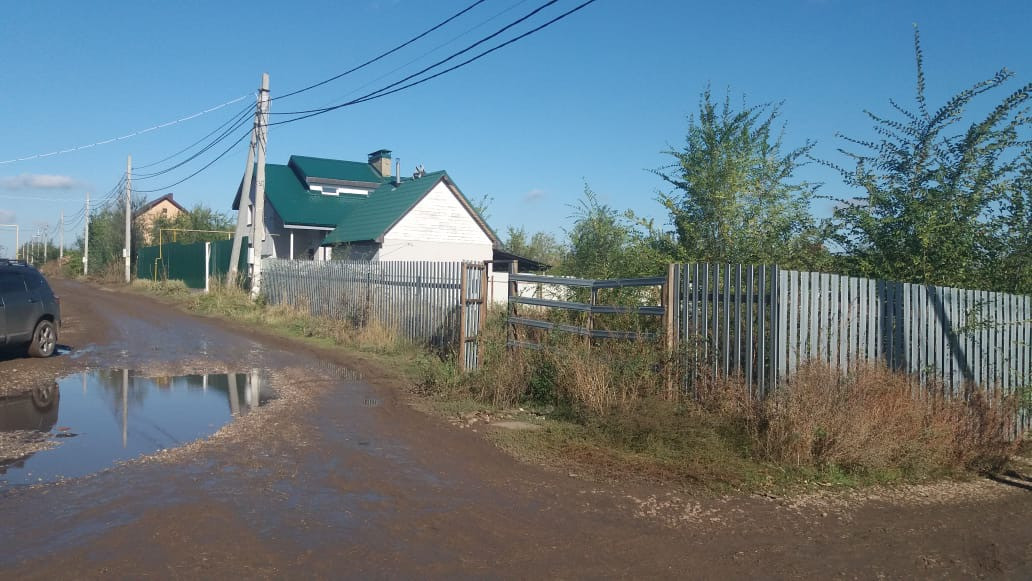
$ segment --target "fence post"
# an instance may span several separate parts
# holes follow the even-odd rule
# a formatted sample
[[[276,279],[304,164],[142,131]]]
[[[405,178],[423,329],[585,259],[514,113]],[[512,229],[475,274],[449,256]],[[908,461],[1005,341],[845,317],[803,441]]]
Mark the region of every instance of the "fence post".
[[[466,345],[467,301],[468,269],[466,263],[462,263],[460,267],[460,290],[459,303],[460,307],[459,320],[459,334],[458,353],[459,367],[460,371],[467,371],[466,358]]]
[[[667,269],[666,278],[662,291],[662,305],[664,309],[663,322],[666,352],[668,360],[666,367],[665,380],[668,400],[672,400],[676,397],[675,388],[675,375],[671,363],[676,355],[678,338],[676,331],[677,327],[676,316],[678,310],[677,281],[679,277],[677,264],[669,264]]]
[[[507,310],[509,318],[515,317],[518,315],[516,305],[513,301],[513,298],[518,296],[518,284],[512,277],[518,273],[518,260],[513,260],[509,265],[509,270]],[[517,328],[515,324],[510,322],[508,332],[511,337],[511,343],[514,344],[518,341]]]
[[[210,280],[211,247],[211,242],[205,242],[205,264],[204,287],[205,293],[210,292]]]
[[[591,346],[591,341],[592,337],[591,332],[595,328],[593,327],[594,313],[593,311],[598,301],[598,289],[593,287],[590,290],[590,297],[589,302],[591,309],[588,313],[586,324],[586,328],[589,332],[586,336],[586,342],[589,347]]]
[[[479,297],[481,301],[479,310],[479,314],[475,331],[477,336],[477,340],[475,345],[476,355],[477,369],[480,369],[483,360],[482,353],[482,340],[479,338],[483,330],[485,319],[488,315],[488,310],[490,303],[487,295],[488,289],[488,264],[486,261],[481,263],[480,278],[480,286]]]

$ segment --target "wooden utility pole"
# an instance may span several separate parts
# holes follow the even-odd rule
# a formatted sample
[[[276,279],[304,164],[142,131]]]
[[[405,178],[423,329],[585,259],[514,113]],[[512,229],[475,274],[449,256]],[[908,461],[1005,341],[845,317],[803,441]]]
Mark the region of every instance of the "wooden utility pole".
[[[250,208],[251,198],[251,188],[254,170],[254,153],[260,122],[261,100],[261,94],[259,94],[256,106],[253,127],[251,135],[244,176],[242,184],[238,210],[237,225],[233,241],[229,266],[226,277],[226,286],[235,285],[242,242],[247,227],[246,220],[247,214]]]
[[[124,248],[125,270],[125,283],[131,282],[130,263],[131,235],[131,183],[132,159],[130,154],[127,158],[126,180],[125,189],[125,243]]]
[[[89,253],[89,236],[90,214],[90,203],[89,192],[86,193],[85,208],[85,215],[84,238],[83,255],[82,259],[83,263],[83,272],[84,276],[88,275]]]
[[[262,249],[265,237],[264,214],[265,192],[265,166],[267,143],[267,131],[269,108],[269,77],[268,73],[263,73],[259,101],[259,129],[257,143],[257,163],[255,185],[255,208],[251,244],[254,249],[251,295],[253,299],[260,296],[261,276],[261,259]]]
[[[63,260],[64,238],[64,219],[63,208],[60,213],[60,223],[59,238],[60,242],[59,253],[59,263]]]

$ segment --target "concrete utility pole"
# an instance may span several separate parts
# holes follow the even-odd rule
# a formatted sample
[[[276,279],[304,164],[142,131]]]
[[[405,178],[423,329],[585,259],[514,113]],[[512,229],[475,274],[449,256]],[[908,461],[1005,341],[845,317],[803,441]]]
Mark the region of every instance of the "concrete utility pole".
[[[0,224],[0,227],[7,228],[15,228],[15,249],[14,258],[18,259],[19,254],[20,250],[19,243],[19,225],[15,224]]]
[[[131,180],[132,164],[132,159],[130,154],[127,158],[126,180],[125,189],[125,245],[124,249],[125,265],[125,283],[131,282],[130,263],[131,235],[131,190],[132,184]]]
[[[60,241],[59,254],[59,262],[63,261],[64,239],[64,219],[63,208],[60,213],[60,224],[59,237]]]
[[[269,73],[263,73],[259,101],[259,130],[257,142],[257,165],[255,185],[255,208],[251,243],[254,248],[254,263],[252,273],[252,281],[251,295],[254,300],[260,295],[261,275],[261,253],[265,237],[264,216],[265,190],[265,166],[267,143],[267,130],[269,110]]]
[[[261,100],[261,94],[259,94],[256,106],[254,120],[243,181],[241,185],[241,192],[238,210],[238,220],[231,251],[230,263],[226,278],[226,285],[230,286],[236,283],[242,240],[246,232],[246,217],[250,207],[251,199],[251,188],[254,170],[254,153],[260,122]]]
[[[89,253],[89,236],[90,214],[90,203],[89,192],[86,193],[85,208],[85,215],[84,238],[83,255],[82,259],[83,263],[83,272],[84,276],[88,275]]]

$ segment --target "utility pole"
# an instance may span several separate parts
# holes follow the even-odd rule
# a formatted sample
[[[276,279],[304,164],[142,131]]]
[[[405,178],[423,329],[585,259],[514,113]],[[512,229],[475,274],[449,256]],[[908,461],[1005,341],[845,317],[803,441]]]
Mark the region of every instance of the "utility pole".
[[[263,73],[259,101],[259,130],[257,142],[257,160],[255,206],[251,244],[255,248],[252,275],[251,297],[255,299],[260,295],[261,277],[261,253],[265,237],[264,216],[265,190],[265,181],[266,177],[265,166],[267,143],[267,131],[269,108],[269,73]]]
[[[0,227],[10,228],[14,228],[15,232],[15,249],[14,258],[17,260],[21,251],[19,244],[19,231],[20,227],[16,224],[0,224]],[[24,255],[23,251],[21,255]]]
[[[246,230],[246,216],[250,208],[251,198],[251,188],[254,170],[254,153],[260,121],[261,99],[260,93],[256,106],[253,126],[247,158],[244,177],[241,186],[237,225],[232,246],[229,268],[226,277],[226,286],[234,285],[236,281],[243,235],[244,237]]]
[[[130,154],[127,158],[126,180],[125,189],[125,245],[124,249],[125,267],[125,283],[131,283],[130,262],[131,238],[131,199],[132,183],[131,179],[132,165],[132,158]]]
[[[63,261],[64,239],[64,214],[62,209],[60,213],[60,224],[59,237],[60,241],[59,258],[59,263]]]
[[[89,252],[89,236],[90,214],[90,203],[89,192],[86,193],[85,208],[84,244],[83,251],[83,272],[84,276],[88,276]]]

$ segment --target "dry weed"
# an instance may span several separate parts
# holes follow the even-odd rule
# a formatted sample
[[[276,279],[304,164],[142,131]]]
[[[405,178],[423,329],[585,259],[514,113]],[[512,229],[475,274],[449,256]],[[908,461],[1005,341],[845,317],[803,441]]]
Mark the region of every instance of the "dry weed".
[[[972,469],[991,469],[1002,464],[1018,445],[1008,438],[1014,416],[1013,402],[1005,398],[986,396],[983,390],[972,391],[967,397],[946,397],[941,385],[916,387],[909,376],[892,371],[881,365],[861,365],[844,374],[823,364],[811,363],[801,367],[788,384],[757,408],[756,431],[762,453],[771,460],[795,466],[822,467],[833,466],[849,471],[874,471],[897,470],[903,473],[928,475]]]

